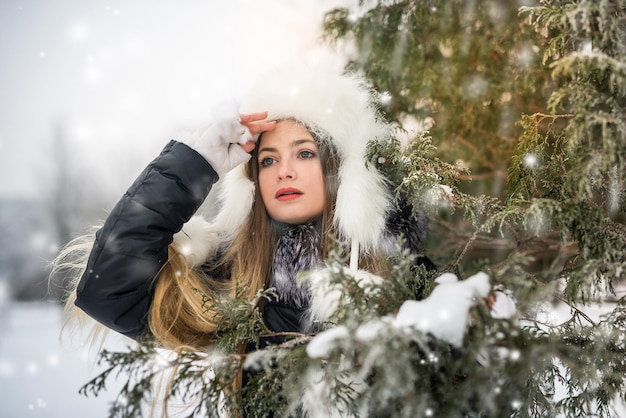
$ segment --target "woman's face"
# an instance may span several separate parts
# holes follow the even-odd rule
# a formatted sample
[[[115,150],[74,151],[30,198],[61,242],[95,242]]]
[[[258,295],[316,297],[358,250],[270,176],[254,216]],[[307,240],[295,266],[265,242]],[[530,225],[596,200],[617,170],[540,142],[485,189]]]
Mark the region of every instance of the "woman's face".
[[[307,129],[290,120],[278,121],[274,130],[264,132],[258,145],[259,189],[264,205],[270,217],[276,221],[292,224],[301,224],[313,220],[322,214],[325,204],[324,180],[318,148],[313,137]]]

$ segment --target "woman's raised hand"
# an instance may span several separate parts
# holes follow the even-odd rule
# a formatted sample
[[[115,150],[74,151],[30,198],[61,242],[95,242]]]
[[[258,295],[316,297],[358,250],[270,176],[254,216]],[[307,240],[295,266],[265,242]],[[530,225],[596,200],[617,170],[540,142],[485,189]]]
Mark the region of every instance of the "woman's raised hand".
[[[240,121],[243,126],[247,127],[251,134],[255,137],[263,132],[268,131],[274,129],[276,122],[274,121],[266,121],[265,119],[267,118],[268,112],[256,112],[258,113],[240,114]],[[244,144],[241,144],[241,148],[246,152],[250,152],[254,149],[255,145],[255,141],[250,141]]]
[[[251,157],[249,153],[254,148],[257,135],[265,131],[273,129],[275,123],[266,121],[267,112],[245,114],[239,115],[238,104],[234,102],[225,102],[213,110],[213,122],[206,128],[180,140],[195,150],[205,158],[220,177],[237,166],[248,161]]]
[[[241,124],[247,127],[253,135],[259,134],[266,131],[272,130],[275,126],[276,121],[266,121],[265,119],[267,118],[268,112],[256,112],[258,113],[240,114],[240,120]]]

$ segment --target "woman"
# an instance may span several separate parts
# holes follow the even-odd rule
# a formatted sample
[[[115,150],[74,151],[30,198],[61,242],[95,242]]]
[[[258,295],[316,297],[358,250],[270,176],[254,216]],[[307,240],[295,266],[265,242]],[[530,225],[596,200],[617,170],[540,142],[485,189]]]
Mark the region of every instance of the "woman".
[[[135,339],[151,338],[167,348],[203,350],[213,344],[220,318],[202,302],[196,291],[225,296],[243,288],[251,301],[260,289],[275,288],[277,297],[258,307],[269,330],[276,332],[308,332],[327,317],[325,296],[312,300],[308,284],[296,285],[297,273],[322,267],[334,238],[350,249],[350,267],[385,275],[381,257],[393,250],[400,235],[412,253],[417,254],[425,238],[425,218],[419,213],[414,217],[410,208],[394,206],[387,181],[365,159],[367,142],[390,136],[390,127],[380,121],[372,104],[372,93],[359,77],[344,75],[335,68],[313,65],[267,77],[242,104],[242,115],[235,104],[222,105],[209,128],[169,143],[156,159],[141,174],[111,212],[96,236],[67,305],[77,316],[82,311],[109,328]],[[209,221],[195,215],[216,182],[217,214]],[[73,251],[70,246],[59,260]]]

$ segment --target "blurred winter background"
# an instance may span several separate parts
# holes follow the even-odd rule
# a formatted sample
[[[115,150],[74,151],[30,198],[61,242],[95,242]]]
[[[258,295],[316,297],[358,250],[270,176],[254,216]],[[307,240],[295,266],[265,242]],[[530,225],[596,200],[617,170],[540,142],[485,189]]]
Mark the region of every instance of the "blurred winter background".
[[[2,0],[0,8],[0,417],[107,417],[107,402],[117,393],[114,384],[101,398],[87,398],[78,394],[79,388],[97,374],[96,351],[82,345],[80,337],[59,339],[62,317],[58,283],[48,284],[48,264],[62,245],[102,218],[135,177],[178,130],[204,123],[211,107],[220,100],[236,96],[259,72],[280,60],[298,59],[302,52],[318,46],[322,13],[351,1],[329,0],[244,0],[222,1],[194,0],[158,2],[139,0],[105,2],[70,0],[47,1],[27,0]],[[121,347],[128,341],[113,339],[106,346]]]

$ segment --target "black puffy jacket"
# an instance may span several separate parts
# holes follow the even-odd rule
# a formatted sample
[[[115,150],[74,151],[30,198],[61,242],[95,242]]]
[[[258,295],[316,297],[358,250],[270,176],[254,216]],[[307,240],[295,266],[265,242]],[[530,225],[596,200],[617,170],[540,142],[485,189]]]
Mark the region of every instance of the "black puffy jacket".
[[[168,245],[173,241],[173,237],[200,207],[218,177],[208,162],[194,150],[179,142],[171,141],[163,150],[160,155],[147,166],[112,210],[101,229],[97,233],[85,272],[77,288],[76,305],[93,318],[108,327],[129,337],[137,339],[149,335],[148,316],[152,301],[155,279],[168,258]],[[302,310],[280,302],[271,302],[264,308],[263,317],[269,329],[276,332],[292,332],[301,330]]]
[[[168,245],[173,241],[173,237],[200,207],[218,176],[205,159],[186,145],[172,140],[163,150],[160,155],[147,166],[112,210],[101,229],[97,233],[85,272],[77,288],[76,305],[93,318],[110,328],[132,338],[142,337],[148,330],[148,314],[153,297],[154,280],[168,258]]]

